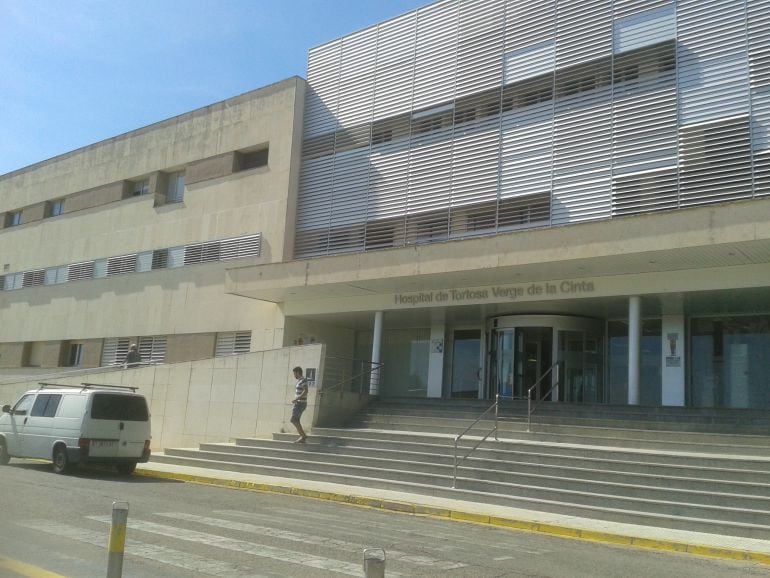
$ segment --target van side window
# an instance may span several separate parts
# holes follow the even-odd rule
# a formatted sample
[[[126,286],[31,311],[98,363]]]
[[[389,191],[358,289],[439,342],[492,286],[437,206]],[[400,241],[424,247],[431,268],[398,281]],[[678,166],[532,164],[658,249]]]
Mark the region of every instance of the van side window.
[[[61,394],[39,394],[36,399],[31,411],[31,416],[54,417],[62,397]]]
[[[149,415],[146,402],[144,397],[116,394],[99,393],[93,396],[91,411],[91,418],[94,419],[127,421],[148,421]]]
[[[35,396],[33,394],[29,394],[21,397],[15,405],[13,409],[13,415],[27,415],[33,404]]]

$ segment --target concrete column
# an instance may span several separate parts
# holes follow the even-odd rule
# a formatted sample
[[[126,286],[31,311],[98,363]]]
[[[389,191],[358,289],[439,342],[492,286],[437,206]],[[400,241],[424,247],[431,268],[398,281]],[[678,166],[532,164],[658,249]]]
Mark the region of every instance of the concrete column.
[[[371,358],[372,362],[376,364],[381,362],[381,350],[383,327],[383,312],[380,311],[375,312],[372,346],[372,353]],[[379,395],[380,369],[378,368],[371,373],[370,388],[369,393],[373,396]]]
[[[640,400],[640,379],[641,357],[641,340],[642,332],[641,309],[641,299],[638,295],[629,297],[629,311],[628,324],[629,328],[628,345],[628,405],[638,405]]]

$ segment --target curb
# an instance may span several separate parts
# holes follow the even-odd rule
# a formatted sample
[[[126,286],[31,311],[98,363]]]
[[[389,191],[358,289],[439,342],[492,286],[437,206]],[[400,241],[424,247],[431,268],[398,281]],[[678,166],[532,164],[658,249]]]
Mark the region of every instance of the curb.
[[[213,477],[171,472],[163,472],[148,470],[136,470],[133,475],[250,491],[265,492],[298,496],[413,515],[421,515],[523,531],[535,532],[563,538],[576,539],[600,543],[671,552],[683,553],[732,561],[748,561],[770,566],[770,554],[727,548],[707,546],[672,540],[644,538],[636,536],[589,530],[512,518],[501,517],[417,504],[350,494],[343,494],[268,483],[242,481]]]

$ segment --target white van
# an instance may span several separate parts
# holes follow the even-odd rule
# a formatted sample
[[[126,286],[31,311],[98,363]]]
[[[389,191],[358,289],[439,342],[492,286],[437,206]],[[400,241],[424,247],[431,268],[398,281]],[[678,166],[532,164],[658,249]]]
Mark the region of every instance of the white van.
[[[113,464],[121,474],[130,475],[138,462],[147,462],[150,455],[150,417],[145,397],[135,392],[136,388],[95,384],[83,384],[76,386],[41,383],[40,388],[26,392],[13,406],[4,405],[0,417],[0,464],[7,464],[11,457],[48,459],[52,461],[54,473],[65,473],[78,464]]]

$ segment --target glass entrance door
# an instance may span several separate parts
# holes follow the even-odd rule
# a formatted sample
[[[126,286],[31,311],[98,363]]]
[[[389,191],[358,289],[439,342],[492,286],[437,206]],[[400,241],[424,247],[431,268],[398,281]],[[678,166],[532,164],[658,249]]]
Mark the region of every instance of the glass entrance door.
[[[528,316],[509,316],[493,318],[488,323],[488,371],[487,394],[491,399],[498,393],[505,398],[526,399],[530,388],[534,387],[532,398],[537,399],[585,403],[604,401],[602,348],[604,328],[604,322],[592,319],[558,316],[532,315]]]
[[[481,372],[480,355],[481,332],[478,328],[473,330],[455,330],[453,336],[451,385],[450,392],[452,398],[478,398]]]

